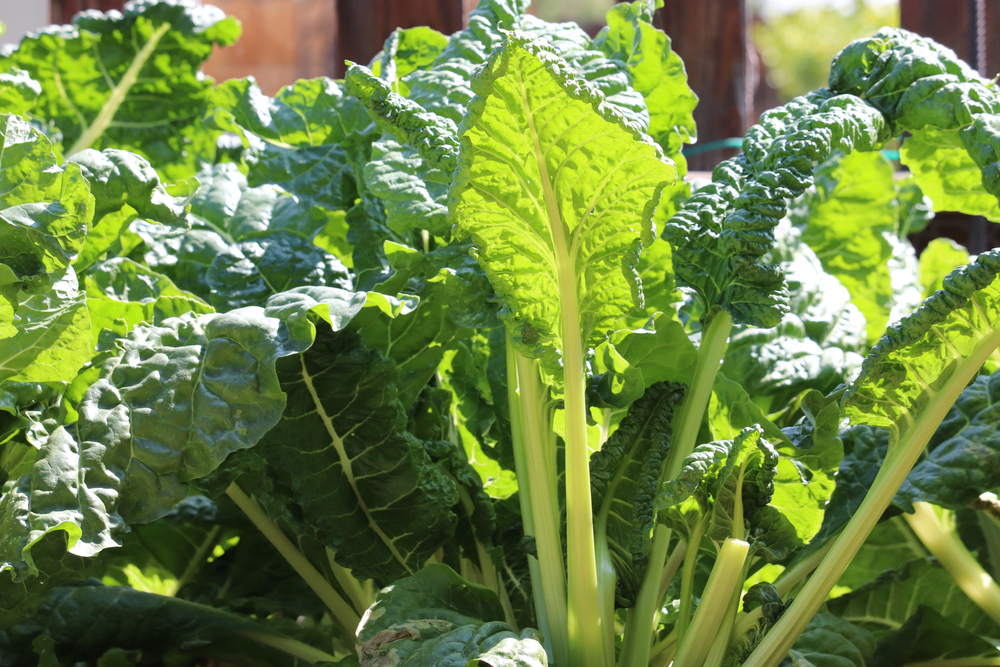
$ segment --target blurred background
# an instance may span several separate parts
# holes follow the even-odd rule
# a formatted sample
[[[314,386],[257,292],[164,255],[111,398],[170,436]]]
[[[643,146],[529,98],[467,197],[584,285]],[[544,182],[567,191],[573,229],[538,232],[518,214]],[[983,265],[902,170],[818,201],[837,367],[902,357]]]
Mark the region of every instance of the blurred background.
[[[990,79],[1000,71],[1000,0],[670,0],[656,13],[655,24],[671,37],[673,48],[685,62],[690,84],[701,100],[695,112],[699,142],[685,151],[692,171],[706,171],[737,152],[742,136],[763,112],[808,91],[825,85],[832,57],[852,39],[868,36],[883,26],[901,27],[938,40]],[[343,75],[345,58],[366,64],[380,49],[393,29],[427,25],[447,34],[461,29],[478,0],[208,0],[243,23],[243,36],[235,46],[216,51],[204,70],[219,81],[235,77],[254,76],[265,93],[273,96],[283,86],[301,78]],[[0,0],[0,18],[8,27],[0,42],[15,43],[28,31],[50,23],[69,23],[78,11],[120,9],[126,0]],[[548,21],[573,21],[595,36],[605,23],[604,15],[616,0],[534,0],[531,12]],[[988,226],[997,239],[987,239],[985,220],[973,223],[958,214],[939,215],[921,235],[950,237],[972,249],[1000,244],[1000,226]],[[919,248],[923,239],[912,239]]]

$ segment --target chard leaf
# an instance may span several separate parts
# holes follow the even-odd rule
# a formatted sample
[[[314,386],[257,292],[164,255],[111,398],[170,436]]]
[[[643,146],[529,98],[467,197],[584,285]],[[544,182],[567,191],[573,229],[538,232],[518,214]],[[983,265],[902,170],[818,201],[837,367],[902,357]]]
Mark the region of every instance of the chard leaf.
[[[699,526],[706,520],[711,509],[711,485],[725,465],[731,447],[732,441],[720,441],[698,445],[683,462],[681,471],[677,478],[662,484],[654,502],[658,522],[665,524],[678,533],[689,544],[693,535],[700,535],[702,530]]]
[[[490,590],[465,581],[446,565],[432,564],[381,592],[359,627],[357,634],[357,652],[364,664],[375,663],[390,657],[399,667],[430,667],[437,664],[474,665],[484,663],[493,667],[543,667],[548,664],[540,636],[530,628],[517,635],[502,619],[504,615],[498,597]]]
[[[706,314],[716,306],[723,306],[733,317],[735,323],[766,327],[775,326],[788,310],[783,274],[777,267],[760,262],[774,243],[774,228],[787,211],[788,200],[802,194],[813,181],[813,163],[825,161],[833,151],[872,151],[889,137],[889,128],[883,115],[866,101],[850,95],[833,95],[825,89],[797,98],[783,107],[765,113],[744,139],[744,155],[724,161],[713,171],[713,183],[697,191],[667,223],[662,236],[672,244],[678,284],[694,289]]]
[[[598,543],[598,568],[602,575],[599,583],[614,589],[615,602],[620,606],[632,606],[643,580],[655,519],[654,503],[666,454],[669,448],[673,410],[682,398],[683,386],[671,383],[659,383],[650,386],[640,398],[634,402],[614,433],[590,459],[591,495],[595,513],[595,532]],[[617,576],[606,581],[607,573],[612,571]]]
[[[0,163],[0,239],[0,282],[10,285],[12,279],[23,280],[60,272],[73,262],[82,248],[94,213],[94,199],[79,167],[73,163],[60,168],[49,140],[20,117],[0,113],[0,135],[3,151]]]
[[[962,392],[928,444],[928,454],[912,470],[894,498],[894,504],[908,512],[912,511],[912,502],[923,501],[954,510],[962,509],[981,494],[1000,486],[1000,432],[996,429],[1000,418],[1000,370],[992,375],[981,375]]]
[[[229,310],[246,306],[262,306],[270,296],[292,288],[311,285],[351,289],[353,281],[347,268],[337,259],[306,239],[288,232],[278,232],[259,239],[250,240],[230,246],[214,258],[205,277],[212,291],[211,303],[220,310]]]
[[[287,639],[260,623],[220,610],[176,598],[140,592],[126,587],[114,587],[93,584],[57,588],[50,593],[33,617],[0,633],[0,659],[5,664],[23,664],[33,658],[32,642],[38,636],[51,638],[54,651],[61,659],[84,662],[97,660],[110,649],[140,651],[144,659],[153,659],[178,653],[185,648],[201,655],[226,656],[230,659],[290,666],[296,663],[292,657],[268,645],[268,640]]]
[[[275,499],[259,498],[267,511],[277,515],[290,503],[297,505],[306,526],[320,542],[334,551],[338,562],[358,575],[386,584],[417,571],[454,531],[457,519],[452,509],[460,502],[456,485],[433,462],[423,442],[407,431],[407,413],[398,397],[399,373],[394,362],[377,351],[366,348],[357,334],[351,330],[334,332],[321,323],[313,347],[278,366],[282,388],[288,395],[288,406],[280,423],[256,449],[226,463],[228,474],[234,477],[249,471],[248,488],[257,489],[262,482],[253,471],[262,469],[285,487],[287,496],[276,494]]]
[[[363,103],[385,134],[373,144],[371,159],[364,168],[365,181],[370,191],[385,202],[388,226],[395,231],[404,232],[413,229],[425,229],[438,236],[448,236],[450,228],[447,219],[447,202],[453,173],[458,163],[459,144],[457,127],[450,119],[425,111],[420,105],[397,94],[389,83],[383,81],[364,67],[352,65],[346,74],[346,89]]]
[[[970,263],[970,257],[967,250],[950,239],[944,238],[932,239],[922,252],[919,259],[919,278],[925,298],[930,296],[943,287],[943,280],[955,267]]]
[[[619,393],[611,390],[618,384],[627,386],[632,382],[629,375],[637,371],[641,374],[640,391],[658,382],[689,382],[696,362],[697,350],[688,338],[681,323],[668,314],[662,314],[653,319],[652,328],[618,330],[598,346],[595,352],[594,375],[591,380],[591,387],[597,391],[600,400],[608,404],[629,404]]]
[[[373,58],[370,67],[372,73],[389,84],[393,92],[408,97],[409,87],[401,80],[416,70],[427,69],[447,46],[449,42],[449,37],[426,26],[407,28],[396,28],[385,41],[382,51]]]
[[[166,276],[180,289],[193,293],[206,301],[210,299],[211,289],[207,282],[207,272],[216,256],[228,249],[229,245],[225,239],[217,233],[208,229],[198,228],[173,233],[159,225],[155,225],[136,220],[130,227],[143,240],[146,251],[143,256],[144,263],[153,270]]]
[[[713,485],[714,502],[705,535],[719,543],[728,538],[744,539],[745,527],[737,522],[741,519],[753,521],[752,516],[758,508],[766,507],[774,491],[773,480],[777,471],[778,455],[773,446],[763,438],[763,429],[756,425],[745,428],[731,441],[725,441],[729,450],[725,464],[718,472]],[[739,496],[737,490],[743,489]]]
[[[809,543],[821,528],[826,506],[835,488],[835,477],[843,455],[843,449],[837,430],[841,415],[839,404],[840,394],[823,397],[820,392],[812,390],[800,401],[804,416],[796,426],[780,430],[767,418],[739,385],[727,379],[720,372],[717,376],[709,406],[708,415],[713,437],[731,439],[749,426],[760,425],[766,438],[773,443],[779,455],[772,496],[768,504],[768,513],[779,512],[782,518],[773,515],[765,522],[762,514],[760,529],[765,532],[778,529],[779,525],[791,524],[799,546]]]
[[[54,281],[50,288],[31,295],[20,292],[17,314],[18,320],[13,325],[14,332],[12,336],[0,339],[0,382],[69,382],[94,354],[90,317],[85,296],[79,289],[77,276],[70,266],[52,277]]]
[[[462,163],[452,196],[451,213],[458,238],[473,237],[480,262],[506,308],[500,315],[517,342],[533,356],[561,347],[561,291],[579,303],[580,335],[585,344],[602,335],[616,319],[643,302],[635,268],[643,242],[650,242],[652,212],[662,188],[676,179],[676,171],[646,136],[602,105],[602,94],[575,75],[564,61],[522,35],[510,35],[503,49],[497,50],[474,83],[478,96],[462,128]]]
[[[648,0],[639,0],[629,3],[619,3],[609,10],[606,17],[607,25],[594,39],[593,46],[611,59],[626,64],[631,86],[644,97],[650,116],[648,132],[662,147],[667,157],[675,162],[681,175],[687,172],[686,161],[681,153],[682,145],[694,143],[697,137],[693,114],[698,98],[688,85],[683,61],[671,48],[670,38],[652,25],[652,17],[648,12]]]
[[[886,235],[894,234],[898,213],[897,192],[893,182],[893,169],[891,163],[879,153],[853,153],[845,156],[833,156],[817,169],[815,175],[816,191],[807,195],[802,205],[804,209],[793,216],[793,224],[803,225],[802,240],[814,250],[825,271],[838,279],[849,291],[853,302],[866,318],[868,340],[874,342],[883,333],[890,318],[890,308],[894,292],[888,264],[894,250]]]
[[[835,277],[827,273],[811,248],[798,240],[797,230],[779,224],[779,240],[771,258],[780,261],[780,268],[785,272],[790,296],[790,311],[779,325],[768,329],[737,327],[731,338],[721,370],[730,379],[744,387],[764,409],[774,409],[787,404],[806,389],[815,389],[825,394],[855,375],[860,368],[865,344],[864,317],[851,300],[851,294]]]
[[[998,650],[991,642],[968,631],[953,623],[929,606],[920,605],[915,613],[893,634],[880,641],[875,654],[868,663],[869,667],[901,667],[905,664],[916,662],[943,661],[966,658],[997,659]]]
[[[299,81],[282,89],[274,99],[264,96],[253,79],[234,79],[219,85],[212,93],[213,113],[212,122],[222,130],[233,132],[242,138],[249,170],[248,176],[250,187],[272,184],[294,195],[304,204],[334,210],[343,210],[352,207],[359,193],[357,172],[366,160],[366,140],[362,135],[370,121],[362,105],[354,98],[344,94],[341,84],[325,78]]]
[[[872,587],[880,575],[890,570],[895,570],[900,564],[928,557],[926,549],[901,516],[879,522],[866,539],[864,544],[847,569],[837,582],[839,595]],[[874,632],[878,632],[877,626],[873,624],[868,627]],[[906,613],[911,613],[913,609],[908,609]]]
[[[143,322],[160,326],[165,319],[176,317],[188,312],[203,314],[214,312],[211,307],[193,294],[179,289],[168,278],[126,258],[118,258],[101,263],[93,268],[85,278],[87,307],[90,314],[93,336],[96,341],[102,329],[116,331],[116,320],[124,320],[128,331]]]
[[[928,128],[913,131],[906,139],[900,151],[901,161],[912,171],[919,186],[933,202],[937,211],[957,211],[971,215],[982,215],[993,221],[1000,221],[1000,207],[995,196],[983,189],[983,177],[979,167],[968,154],[962,143],[959,130]]]
[[[24,116],[35,104],[42,91],[41,85],[25,71],[11,66],[10,71],[0,73],[0,106],[5,112]]]
[[[67,162],[79,165],[83,175],[87,180],[96,202],[93,225],[97,226],[107,214],[119,211],[126,205],[132,208],[135,215],[144,219],[173,226],[186,226],[186,214],[189,203],[198,186],[197,180],[193,178],[170,186],[165,186],[156,172],[147,160],[135,154],[113,148],[108,148],[101,152],[91,149],[87,149],[71,156]]]
[[[211,152],[212,138],[201,136],[193,127],[204,113],[213,81],[197,71],[211,53],[214,44],[231,45],[241,33],[238,22],[212,6],[141,1],[132,4],[123,12],[88,12],[77,15],[72,26],[59,26],[27,35],[13,52],[0,59],[0,66],[19,66],[41,84],[42,93],[32,112],[42,120],[52,120],[61,133],[69,156],[85,149],[112,146],[140,154],[158,168],[176,163],[175,170],[190,175],[196,170],[195,162]]]
[[[474,95],[474,88],[470,84],[478,67],[486,62],[492,53],[504,40],[503,31],[520,31],[543,43],[565,60],[580,76],[594,85],[607,98],[606,104],[644,130],[649,126],[649,113],[642,95],[630,86],[629,75],[625,64],[608,58],[594,48],[588,35],[573,23],[555,24],[545,22],[527,13],[529,3],[525,0],[484,0],[470,12],[467,28],[452,35],[447,46],[429,68],[412,72],[405,82],[410,88],[409,97],[427,110],[460,123]]]
[[[828,613],[819,613],[814,617],[789,651],[789,655],[796,667],[865,667],[866,661],[872,657],[876,648],[875,638],[867,630]]]
[[[883,628],[898,629],[904,625],[912,612],[922,605],[930,607],[963,630],[981,636],[996,636],[999,627],[963,593],[958,585],[933,558],[921,558],[908,562],[900,567],[883,572],[873,581],[851,592],[829,601],[827,605],[831,612],[844,619],[883,634]]]

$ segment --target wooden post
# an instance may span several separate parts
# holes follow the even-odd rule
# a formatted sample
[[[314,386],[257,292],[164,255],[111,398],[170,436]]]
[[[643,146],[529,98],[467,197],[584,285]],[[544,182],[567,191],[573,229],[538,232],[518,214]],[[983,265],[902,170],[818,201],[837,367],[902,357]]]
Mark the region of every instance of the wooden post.
[[[988,79],[1000,72],[1000,2],[996,0],[959,0],[947,2],[936,0],[901,0],[900,5],[902,28],[932,39],[954,50],[956,54]],[[980,253],[990,248],[1000,246],[1000,225],[989,222],[981,216],[971,216],[953,212],[939,212],[923,232],[910,237],[919,252],[932,239],[940,237],[952,238],[966,247],[973,253]]]
[[[673,50],[684,60],[690,85],[700,100],[694,114],[698,130],[699,143],[704,144],[728,138],[742,137],[753,123],[753,96],[748,37],[748,10],[745,0],[701,0],[697,2],[668,2],[657,11],[654,23],[671,37]],[[722,160],[738,153],[737,149],[716,149],[689,157],[690,170],[710,170]]]
[[[462,29],[467,12],[466,3],[461,0],[337,0],[338,23],[335,68],[336,76],[342,77],[346,69],[345,60],[367,64],[382,48],[384,40],[397,28],[407,28],[419,26],[428,26],[448,35]]]
[[[87,9],[95,9],[104,12],[114,9],[122,11],[126,0],[50,0],[50,19],[53,24],[69,24],[76,14]]]

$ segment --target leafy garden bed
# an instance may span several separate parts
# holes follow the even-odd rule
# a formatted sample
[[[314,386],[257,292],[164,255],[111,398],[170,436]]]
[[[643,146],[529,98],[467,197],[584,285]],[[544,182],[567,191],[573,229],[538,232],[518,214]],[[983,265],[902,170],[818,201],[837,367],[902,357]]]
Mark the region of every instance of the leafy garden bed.
[[[214,46],[234,43],[239,25],[211,6],[148,1],[31,34],[0,60],[0,665],[193,664],[212,658],[250,666],[295,664],[688,667],[807,665],[969,667],[1000,664],[1000,504],[990,492],[1000,485],[1000,249],[973,257],[949,241],[935,241],[917,258],[907,239],[941,208],[1000,218],[1000,102],[996,90],[944,47],[890,28],[846,46],[832,63],[829,85],[765,114],[745,137],[743,154],[719,164],[709,183],[688,184],[682,147],[695,141],[694,96],[667,37],[651,25],[652,1],[616,5],[595,40],[572,24],[549,24],[527,14],[524,0],[483,0],[465,30],[448,37],[425,28],[395,31],[369,66],[351,65],[345,81],[301,80],[268,99],[250,78],[216,84],[198,71]],[[878,149],[904,132],[902,181]]]

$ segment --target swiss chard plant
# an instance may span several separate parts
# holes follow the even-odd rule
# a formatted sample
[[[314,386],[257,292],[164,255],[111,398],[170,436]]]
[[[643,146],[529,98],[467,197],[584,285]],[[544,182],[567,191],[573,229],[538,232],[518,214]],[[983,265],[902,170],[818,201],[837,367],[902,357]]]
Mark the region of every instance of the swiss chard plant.
[[[0,665],[206,664],[209,659],[244,665],[579,667],[975,666],[1000,664],[1000,368],[1000,248],[973,257],[949,240],[933,241],[918,258],[906,236],[926,225],[936,207],[1000,219],[1000,100],[996,86],[929,39],[891,28],[847,45],[831,65],[829,85],[764,114],[745,137],[742,154],[719,164],[709,180],[688,178],[683,148],[697,139],[684,65],[652,21],[657,2],[618,3],[595,39],[572,24],[549,24],[527,13],[527,0],[483,0],[454,36],[420,28],[395,31],[368,66],[351,63],[345,80],[299,80],[270,99],[251,78],[216,83],[198,71],[214,47],[235,42],[239,24],[213,7],[185,2],[140,2],[30,34],[0,62]],[[901,136],[905,179],[879,150]]]

